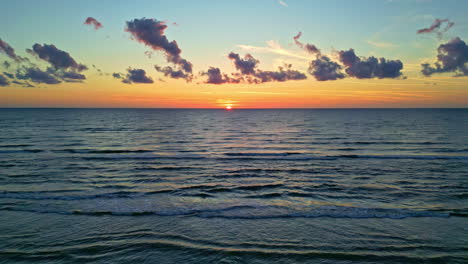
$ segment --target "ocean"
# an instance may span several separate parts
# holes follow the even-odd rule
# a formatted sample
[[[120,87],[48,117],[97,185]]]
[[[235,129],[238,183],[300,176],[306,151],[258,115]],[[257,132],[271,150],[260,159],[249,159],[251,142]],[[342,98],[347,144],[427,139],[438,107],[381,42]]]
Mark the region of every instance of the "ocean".
[[[222,109],[0,109],[0,263],[340,263],[468,263],[468,109],[237,109],[229,111]]]

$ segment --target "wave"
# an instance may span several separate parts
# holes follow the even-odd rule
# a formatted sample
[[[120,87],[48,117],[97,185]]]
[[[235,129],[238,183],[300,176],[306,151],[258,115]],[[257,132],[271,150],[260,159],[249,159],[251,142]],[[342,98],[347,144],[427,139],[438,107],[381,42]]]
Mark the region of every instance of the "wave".
[[[428,141],[418,142],[413,142],[395,141],[345,141],[338,144],[351,145],[441,145],[448,144],[450,143],[440,142],[432,142]]]
[[[239,152],[237,153],[224,153],[225,156],[284,156],[297,155],[301,155],[304,153],[296,152],[286,152],[276,153],[268,152],[264,153],[246,152]]]
[[[441,155],[435,155],[413,154],[409,154],[407,155],[343,155],[329,156],[327,157],[346,158],[351,158],[372,159],[410,159],[431,160],[441,159],[446,160],[467,160],[468,156],[463,156]]]
[[[135,150],[115,149],[105,149],[101,150],[87,149],[65,149],[61,150],[57,150],[56,152],[78,153],[85,154],[85,153],[96,154],[110,154],[129,153],[141,153],[154,152],[151,150],[139,149]]]
[[[54,150],[51,152],[79,154],[89,154],[80,156],[84,159],[150,159],[216,159],[221,160],[225,159],[250,160],[262,159],[273,160],[325,160],[348,159],[403,159],[426,160],[468,160],[468,155],[438,154],[352,154],[330,155],[323,155],[311,153],[295,152],[236,152],[214,153],[209,154],[205,153],[189,153],[185,152],[167,153],[156,153],[152,150],[142,149],[131,150],[121,149],[64,149],[60,150]],[[24,149],[20,150],[0,150],[0,154],[25,153],[36,153],[45,152],[45,150],[39,149]],[[167,170],[176,169],[174,170],[181,170],[177,167],[171,168],[168,167]],[[447,153],[458,152],[446,150]],[[351,149],[341,149],[344,150],[353,150]]]
[[[142,154],[125,154],[121,153],[124,155],[115,155],[111,154],[103,155],[96,155],[86,156],[82,158],[91,160],[96,159],[129,159],[204,159],[209,157],[197,154],[175,154],[171,155],[161,154],[152,153]]]
[[[441,153],[459,153],[468,152],[468,148],[464,148],[466,149],[431,149],[431,151]]]
[[[22,211],[40,213],[48,213],[74,215],[105,216],[148,216],[152,215],[159,216],[181,216],[207,218],[246,219],[296,218],[351,218],[355,219],[370,218],[377,218],[400,219],[420,217],[436,217],[467,216],[459,212],[448,212],[421,210],[374,208],[351,207],[341,206],[322,206],[314,208],[305,208],[300,210],[282,206],[266,205],[234,205],[230,206],[217,208],[202,208],[198,209],[186,208],[181,208],[139,211],[99,210],[92,211],[75,209],[69,211],[32,209],[24,208],[17,208],[10,206],[4,206],[0,210],[11,211]]]
[[[195,190],[201,190],[203,191],[211,194],[228,192],[243,191],[259,191],[265,189],[272,189],[277,188],[284,187],[284,184],[270,183],[268,184],[243,185],[237,186],[232,186],[210,185],[193,185],[185,187],[182,187],[178,188],[178,191]]]
[[[24,149],[22,150],[0,150],[0,154],[4,154],[17,153],[36,153],[43,152],[43,150],[39,149]]]
[[[0,198],[20,199],[25,200],[60,200],[69,201],[80,200],[103,199],[126,198],[133,198],[160,193],[169,192],[174,190],[162,190],[158,190],[147,192],[143,192],[121,191],[113,192],[96,194],[82,195],[47,195],[53,193],[61,193],[66,191],[31,191],[20,192],[8,191],[4,191],[0,194]],[[72,192],[75,190],[71,190],[67,192]]]
[[[35,145],[27,144],[2,144],[1,143],[0,148],[8,148],[23,147],[31,147]]]
[[[171,171],[190,170],[197,170],[204,169],[200,167],[188,166],[161,166],[159,167],[138,167],[133,169],[136,171]]]
[[[463,155],[435,155],[415,154],[393,155],[378,154],[374,155],[348,154],[340,155],[327,155],[323,156],[299,153],[244,153],[240,152],[238,153],[225,153],[221,155],[197,154],[188,154],[184,153],[176,154],[159,154],[155,153],[139,154],[111,155],[112,154],[87,156],[82,157],[86,159],[217,159],[221,160],[225,159],[250,160],[260,159],[273,160],[325,160],[348,159],[404,159],[427,160],[468,160],[468,156]]]
[[[265,193],[267,194],[250,195],[244,197],[247,198],[259,198],[264,199],[275,198],[282,197],[282,193]]]
[[[147,229],[136,229],[123,232],[92,233],[91,235],[71,238],[64,241],[50,242],[46,246],[22,247],[14,249],[7,248],[0,252],[0,257],[8,262],[38,262],[51,261],[72,263],[79,262],[119,262],[123,256],[131,255],[132,259],[150,261],[156,258],[153,262],[158,262],[159,255],[151,256],[138,254],[149,249],[157,249],[157,252],[182,252],[186,255],[199,256],[191,262],[216,263],[239,263],[242,259],[259,260],[270,263],[281,261],[307,263],[313,262],[342,263],[371,263],[444,263],[461,262],[468,259],[464,255],[465,248],[461,246],[448,246],[419,243],[397,245],[377,243],[373,244],[345,247],[324,242],[312,244],[290,239],[273,239],[265,241],[216,240],[169,232],[157,232]],[[30,238],[30,233],[25,236],[7,236],[11,239],[21,239],[20,241]],[[423,257],[413,252],[427,252]]]

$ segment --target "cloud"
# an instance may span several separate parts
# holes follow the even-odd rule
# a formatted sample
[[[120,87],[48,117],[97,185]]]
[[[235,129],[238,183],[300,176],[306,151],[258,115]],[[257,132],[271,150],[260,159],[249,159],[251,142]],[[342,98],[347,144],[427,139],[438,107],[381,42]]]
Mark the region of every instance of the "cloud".
[[[141,19],[135,19],[131,21],[126,22],[127,26],[126,31],[130,33],[137,41],[142,43],[148,46],[157,51],[161,50],[166,54],[167,61],[179,66],[184,71],[187,73],[192,73],[192,64],[188,61],[180,56],[181,50],[175,40],[169,41],[164,34],[164,32],[167,26],[164,22],[158,21],[154,19],[149,19],[143,18]]]
[[[206,82],[204,83],[211,84],[216,84],[235,83],[239,83],[242,79],[230,78],[227,74],[221,73],[221,69],[213,67],[210,67],[206,72],[202,72],[201,75],[209,76]]]
[[[6,69],[10,68],[11,64],[7,61],[5,61],[4,60],[3,65]]]
[[[4,76],[0,74],[0,86],[8,86],[10,83],[8,79]]]
[[[22,85],[26,87],[34,87],[27,82],[23,82],[20,80],[28,80],[35,83],[54,84],[58,84],[63,81],[68,82],[81,82],[86,79],[85,75],[78,73],[88,68],[85,65],[77,63],[67,52],[57,49],[54,45],[46,45],[34,44],[32,49],[27,49],[27,52],[49,63],[53,67],[48,67],[46,71],[42,70],[32,63],[26,58],[22,58],[16,55],[13,50],[9,45],[2,41],[2,51],[6,53],[11,58],[21,63],[17,65],[15,74],[5,73],[12,81],[12,83]],[[8,61],[4,61],[2,65],[5,69],[10,69],[12,65]]]
[[[319,56],[318,58],[310,62],[310,65],[308,70],[309,74],[313,76],[319,81],[324,81],[335,80],[345,78],[345,75],[341,72],[342,66],[337,63],[332,61],[326,56]]]
[[[0,40],[0,53],[4,53],[5,54],[10,58],[16,61],[16,62],[20,62],[24,60],[24,59],[16,55],[14,48],[13,48],[7,43],[1,39]]]
[[[58,84],[62,82],[57,78],[57,77],[50,73],[39,69],[34,67],[22,67],[24,68],[18,70],[16,74],[16,78],[22,80],[29,80],[36,83],[54,84]]]
[[[468,47],[465,42],[458,37],[456,37],[447,43],[441,44],[438,48],[437,62],[435,62],[433,66],[428,63],[421,64],[423,68],[421,72],[426,76],[430,76],[435,73],[440,73],[453,72],[457,75],[454,76],[468,76],[468,68],[466,64],[468,63]]]
[[[53,44],[49,45],[47,44],[41,45],[36,43],[33,46],[32,50],[26,50],[30,53],[37,56],[41,59],[48,62],[57,70],[66,70],[68,69],[80,72],[80,71],[87,70],[87,66],[83,65],[84,64],[79,64],[71,57],[69,53],[61,50],[57,48]]]
[[[293,70],[291,64],[287,64],[283,67],[279,67],[277,71],[264,71],[257,68],[259,61],[249,54],[246,54],[242,59],[238,53],[230,52],[227,57],[232,60],[236,69],[241,72],[231,74],[231,77],[221,72],[219,68],[211,67],[206,72],[202,72],[201,75],[208,76],[208,80],[204,83],[214,84],[237,83],[245,82],[254,84],[269,82],[282,82],[290,80],[302,80],[307,78],[307,76],[299,71]]]
[[[127,73],[124,77],[124,75],[120,73],[112,73],[113,77],[118,79],[122,79],[122,82],[127,84],[138,83],[154,83],[154,82],[150,77],[146,76],[146,74],[145,70],[141,69],[135,69],[129,68],[128,70],[127,68]]]
[[[97,30],[103,27],[103,26],[99,21],[98,22],[95,18],[89,17],[85,20],[84,24],[89,25],[93,25],[95,29],[96,30]]]
[[[281,0],[278,0],[278,3],[283,6],[286,7],[288,7],[288,4],[285,2]]]
[[[15,80],[11,82],[14,84],[21,85],[21,86],[26,87],[34,87],[34,86],[26,82],[22,82]]]
[[[259,78],[259,79],[261,83],[268,82],[276,81],[277,82],[283,82],[291,80],[303,80],[308,78],[305,74],[295,70],[291,70],[292,66],[293,65],[289,64],[284,67],[280,67],[279,66],[278,71],[262,71],[260,70],[255,73],[255,77]]]
[[[293,37],[295,44],[309,53],[312,54],[320,55],[321,53],[320,51],[315,45],[306,43],[305,46],[301,41],[300,43],[299,39],[302,35],[302,32],[300,32],[295,36]]]
[[[345,66],[345,70],[348,75],[359,79],[374,78],[396,78],[402,76],[403,63],[399,60],[388,60],[384,58],[378,59],[374,57],[365,58],[363,57],[361,58],[356,55],[353,49],[349,49],[348,51],[339,51],[338,53],[340,60]]]
[[[184,71],[175,69],[169,66],[163,67],[156,65],[154,65],[155,70],[164,74],[165,77],[169,77],[175,79],[184,79],[188,82],[192,80],[192,75],[185,72]]]
[[[228,58],[232,60],[234,62],[235,68],[241,72],[243,74],[249,75],[250,74],[254,74],[255,72],[255,68],[256,68],[259,61],[255,59],[252,55],[248,54],[245,55],[243,59],[237,54],[233,52],[229,53]]]
[[[75,72],[60,71],[56,71],[50,72],[49,70],[49,72],[62,79],[66,82],[81,82],[86,79],[85,75]]]
[[[7,72],[3,72],[3,74],[7,76],[9,79],[13,79],[14,78],[14,74],[9,73]]]
[[[384,58],[377,59],[373,57],[368,58],[359,58],[351,51],[357,61],[353,62],[354,66],[348,66],[344,67],[338,62],[332,61],[329,57],[322,54],[319,48],[312,44],[302,43],[300,39],[303,33],[299,32],[293,39],[296,45],[310,54],[315,56],[315,59],[310,62],[308,72],[319,81],[336,80],[346,78],[346,74],[341,71],[346,70],[349,76],[359,78],[396,78],[402,76],[403,63],[399,60],[388,60]],[[246,50],[261,52],[267,52],[310,60],[310,57],[298,55],[283,49],[278,44],[272,43],[268,43],[268,47],[259,47],[240,45],[238,46]],[[397,46],[393,44],[369,41],[369,43],[376,46],[388,48]],[[257,74],[260,71],[255,69],[256,65],[250,64],[255,67],[247,68],[251,71],[253,71]],[[352,55],[348,52],[343,54],[343,59],[346,60],[345,55]],[[236,64],[236,69],[246,69]],[[241,60],[234,58],[235,63]]]
[[[433,23],[432,23],[430,27],[417,30],[417,34],[434,33],[436,33],[440,39],[441,38],[442,38],[443,33],[447,32],[449,29],[455,25],[455,23],[450,21],[449,19],[435,19]],[[445,28],[441,29],[442,24],[444,24],[445,22],[446,24]]]

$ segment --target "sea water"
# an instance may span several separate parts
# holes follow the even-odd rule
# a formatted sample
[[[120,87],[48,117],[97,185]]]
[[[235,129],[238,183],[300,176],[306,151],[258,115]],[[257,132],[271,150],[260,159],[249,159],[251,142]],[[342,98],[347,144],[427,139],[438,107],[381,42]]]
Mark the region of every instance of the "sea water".
[[[0,263],[174,263],[468,263],[468,109],[237,109],[229,111],[220,109],[0,109]]]

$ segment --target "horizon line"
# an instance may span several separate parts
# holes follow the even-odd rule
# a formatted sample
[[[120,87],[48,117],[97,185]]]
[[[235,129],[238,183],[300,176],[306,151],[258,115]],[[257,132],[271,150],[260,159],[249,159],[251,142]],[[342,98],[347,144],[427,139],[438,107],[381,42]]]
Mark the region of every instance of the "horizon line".
[[[343,109],[341,110],[364,109],[468,109],[468,105],[467,107],[337,107],[333,108],[321,107],[315,108],[311,107],[301,108],[297,108],[293,107],[289,108],[284,107],[284,108],[279,107],[273,108],[233,108],[228,110],[224,107],[209,107],[203,108],[195,107],[191,108],[177,107],[39,107],[6,107],[0,106],[0,109],[149,109],[172,110],[224,110],[228,111],[243,110],[325,110],[329,109],[332,110],[336,110]]]

